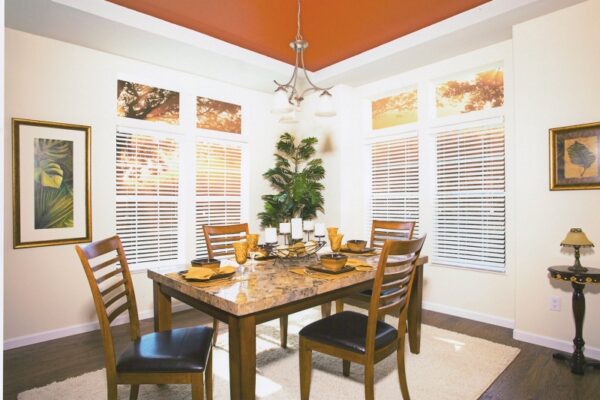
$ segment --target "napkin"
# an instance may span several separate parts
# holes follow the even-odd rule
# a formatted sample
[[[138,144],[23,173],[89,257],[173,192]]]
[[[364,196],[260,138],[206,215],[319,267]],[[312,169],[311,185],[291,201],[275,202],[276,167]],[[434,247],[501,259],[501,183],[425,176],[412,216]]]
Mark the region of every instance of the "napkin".
[[[210,279],[213,275],[217,274],[217,272],[209,268],[201,267],[193,267],[189,269],[188,269],[187,273],[184,275],[186,279],[191,279],[206,280]]]
[[[349,258],[346,263],[347,266],[351,266],[360,271],[369,271],[373,270],[373,267],[369,264],[365,262],[362,260],[353,258]]]

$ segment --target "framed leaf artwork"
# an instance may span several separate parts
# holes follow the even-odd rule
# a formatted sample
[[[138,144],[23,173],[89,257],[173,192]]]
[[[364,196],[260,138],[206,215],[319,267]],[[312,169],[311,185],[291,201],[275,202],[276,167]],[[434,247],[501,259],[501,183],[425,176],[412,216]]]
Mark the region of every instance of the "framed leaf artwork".
[[[550,139],[550,190],[571,190],[600,189],[600,122],[549,129]]]
[[[87,242],[91,241],[90,145],[91,127],[87,126],[12,118],[13,155],[13,248],[22,248]]]

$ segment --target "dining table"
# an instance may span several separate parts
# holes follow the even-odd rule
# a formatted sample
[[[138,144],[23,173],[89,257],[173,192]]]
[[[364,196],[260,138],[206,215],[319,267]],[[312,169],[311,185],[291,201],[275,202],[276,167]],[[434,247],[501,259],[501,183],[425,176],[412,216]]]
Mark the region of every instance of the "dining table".
[[[149,268],[147,275],[153,282],[154,312],[154,331],[170,330],[172,326],[172,298],[176,299],[211,316],[228,325],[229,349],[230,399],[235,400],[255,400],[256,372],[256,325],[313,307],[320,306],[323,317],[330,314],[332,301],[372,288],[379,256],[352,256],[372,268],[332,277],[311,273],[311,269],[306,269],[306,273],[298,273],[299,270],[319,263],[313,256],[291,263],[278,259],[262,261],[240,267],[232,278],[212,283],[197,283],[186,281],[182,275],[176,272],[166,273]],[[421,312],[423,280],[423,267],[429,261],[425,255],[418,259],[409,303],[408,318],[408,333],[410,352],[419,354],[420,346]],[[235,261],[225,260],[236,266]]]

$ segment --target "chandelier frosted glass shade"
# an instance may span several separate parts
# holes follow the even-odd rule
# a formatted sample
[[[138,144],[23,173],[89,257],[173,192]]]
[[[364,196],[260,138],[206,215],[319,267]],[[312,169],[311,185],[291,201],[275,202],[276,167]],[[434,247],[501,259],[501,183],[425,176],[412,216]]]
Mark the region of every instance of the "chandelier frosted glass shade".
[[[317,109],[315,113],[316,116],[325,117],[331,117],[336,115],[333,103],[332,96],[329,92],[325,90],[320,95],[318,100]]]
[[[294,107],[290,104],[287,93],[283,88],[279,88],[275,90],[273,100],[273,104],[271,112],[275,114],[286,114],[292,112]]]

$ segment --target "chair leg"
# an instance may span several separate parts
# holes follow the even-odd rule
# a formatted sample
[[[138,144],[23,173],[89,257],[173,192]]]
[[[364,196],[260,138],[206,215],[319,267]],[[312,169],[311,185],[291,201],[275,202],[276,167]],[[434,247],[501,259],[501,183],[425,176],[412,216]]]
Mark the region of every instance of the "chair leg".
[[[205,371],[205,376],[206,396],[207,400],[213,400],[213,377],[212,364],[213,352],[211,349],[207,363]]]
[[[202,372],[197,374],[193,374],[191,379],[192,399],[193,400],[203,400],[204,398],[204,385],[203,381],[204,377]]]
[[[217,340],[218,336],[219,322],[217,319],[213,319],[213,339],[212,341],[213,345],[216,345]]]
[[[336,307],[336,313],[340,313],[343,312],[344,306],[344,304],[343,299],[339,299],[335,301]]]
[[[116,380],[113,376],[112,380],[111,378],[107,376],[107,399],[110,400],[118,400],[118,396]]]
[[[374,400],[374,365],[366,364],[364,372],[365,378],[364,384],[365,388],[365,400]]]
[[[139,392],[139,384],[134,384],[130,385],[130,400],[137,400]]]
[[[345,377],[349,377],[350,373],[350,370],[351,362],[347,360],[343,360],[343,374]]]
[[[283,348],[287,348],[287,342],[288,322],[288,316],[286,315],[281,317],[280,318],[280,339],[281,347]]]
[[[405,341],[402,337],[401,343],[397,351],[397,363],[399,379],[402,396],[403,400],[410,400],[410,397],[407,382],[405,370],[405,361],[404,356],[405,352],[404,345]]]
[[[312,363],[312,350],[307,348],[303,343],[301,338],[300,345],[299,356],[300,366],[299,364],[300,372],[300,384],[301,400],[309,400],[310,392],[311,379]]]

